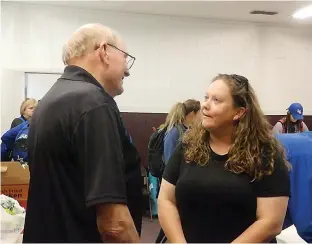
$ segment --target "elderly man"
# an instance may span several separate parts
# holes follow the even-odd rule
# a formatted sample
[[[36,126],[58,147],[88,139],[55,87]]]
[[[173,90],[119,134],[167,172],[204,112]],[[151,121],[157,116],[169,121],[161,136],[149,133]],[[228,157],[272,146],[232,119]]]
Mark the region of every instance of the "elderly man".
[[[130,242],[139,242],[139,237],[132,216],[140,220],[140,210],[130,208],[135,205],[141,207],[141,189],[140,161],[138,154],[125,129],[116,104],[114,97],[123,93],[123,78],[129,76],[129,70],[133,64],[135,58],[127,53],[125,45],[118,35],[108,28],[99,24],[88,24],[78,29],[64,47],[63,58],[66,67],[63,74],[40,102],[32,118],[28,139],[29,163],[31,176],[23,242]]]

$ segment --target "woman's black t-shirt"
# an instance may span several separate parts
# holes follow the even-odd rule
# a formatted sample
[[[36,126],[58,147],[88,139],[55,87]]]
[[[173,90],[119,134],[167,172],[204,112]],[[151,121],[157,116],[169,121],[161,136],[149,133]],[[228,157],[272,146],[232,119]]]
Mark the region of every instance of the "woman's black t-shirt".
[[[256,221],[257,197],[265,197],[290,196],[290,184],[288,171],[286,166],[281,158],[277,157],[275,163],[275,169],[272,175],[266,176],[260,180],[252,182],[250,177],[245,174],[236,174],[228,171],[224,168],[224,164],[229,157],[226,155],[219,155],[213,152],[210,162],[204,167],[194,163],[185,163],[183,147],[180,143],[176,149],[169,161],[164,173],[163,178],[170,183],[176,186],[175,192],[177,208],[179,213],[184,234],[187,242],[198,243],[206,242],[207,243],[227,243],[234,240]]]

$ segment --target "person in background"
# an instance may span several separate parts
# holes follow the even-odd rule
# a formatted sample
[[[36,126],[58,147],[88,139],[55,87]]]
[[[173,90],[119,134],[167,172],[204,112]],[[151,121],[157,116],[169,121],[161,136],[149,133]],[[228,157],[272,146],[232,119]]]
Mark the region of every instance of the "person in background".
[[[274,237],[281,232],[285,216],[290,192],[289,163],[285,160],[283,148],[277,141],[271,131],[271,127],[261,109],[255,93],[248,80],[244,76],[221,74],[214,78],[207,90],[201,110],[201,121],[188,130],[172,155],[165,169],[158,200],[159,210],[159,220],[169,242],[176,243],[247,243],[255,243],[276,241]]]
[[[4,144],[6,152],[6,153],[11,156],[8,156],[7,161],[13,160],[16,161],[23,163],[28,161],[28,151],[27,142],[29,127],[29,123],[30,122],[26,121],[8,130],[1,138],[2,144]]]
[[[162,129],[166,129],[166,134],[164,140],[164,156],[163,154],[165,164],[167,164],[171,156],[179,141],[183,135],[186,130],[191,127],[200,109],[200,101],[198,101],[193,99],[189,99],[183,102],[180,102],[174,105],[170,111],[167,117],[165,123],[161,127]],[[156,239],[155,243],[162,243],[166,241],[165,235],[162,229],[161,229]]]
[[[27,138],[28,136],[29,122],[31,119],[33,112],[36,107],[38,103],[35,99],[31,98],[27,98],[20,106],[20,112],[21,116],[19,118],[15,118],[11,124],[11,128],[1,137],[2,142],[1,143],[1,161],[11,161],[12,159],[15,161],[26,162],[28,161]]]
[[[182,103],[180,102],[175,105],[171,110],[171,115],[166,118],[168,118],[163,126],[166,130],[166,135],[164,139],[164,161],[166,165],[173,152],[180,138],[188,128],[190,128],[194,121],[197,115],[197,113],[200,109],[200,101],[192,99],[188,99]]]
[[[274,127],[273,126],[273,131],[275,134],[290,133],[299,133],[309,131],[308,127],[307,126],[304,122],[303,109],[302,105],[299,103],[292,103],[287,110],[287,115],[278,121]]]
[[[37,105],[38,102],[33,98],[28,98],[21,104],[20,109],[20,117],[14,119],[11,124],[11,129],[24,122],[29,120],[32,116],[34,110]]]
[[[30,180],[23,239],[27,243],[38,243],[55,242],[68,243],[139,242],[139,235],[131,215],[134,196],[141,188],[132,193],[130,184],[137,184],[136,175],[141,179],[139,162],[136,149],[130,140],[114,97],[122,94],[124,90],[123,86],[124,78],[130,75],[129,71],[136,59],[126,51],[126,46],[120,36],[111,29],[100,24],[87,24],[75,31],[63,48],[63,61],[66,66],[62,75],[40,101],[31,119],[28,137],[28,145]]]

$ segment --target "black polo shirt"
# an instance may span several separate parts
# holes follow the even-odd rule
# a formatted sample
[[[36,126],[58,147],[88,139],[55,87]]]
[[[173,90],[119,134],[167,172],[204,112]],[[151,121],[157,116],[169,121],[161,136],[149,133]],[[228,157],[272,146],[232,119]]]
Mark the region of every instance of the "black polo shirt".
[[[62,75],[39,103],[33,115],[28,137],[29,166],[31,175],[23,242],[102,242],[96,223],[96,214],[95,205],[106,203],[128,204],[131,213],[135,215],[138,211],[129,206],[140,206],[141,192],[140,158],[125,129],[117,106],[114,100],[90,74],[78,66],[68,66]]]

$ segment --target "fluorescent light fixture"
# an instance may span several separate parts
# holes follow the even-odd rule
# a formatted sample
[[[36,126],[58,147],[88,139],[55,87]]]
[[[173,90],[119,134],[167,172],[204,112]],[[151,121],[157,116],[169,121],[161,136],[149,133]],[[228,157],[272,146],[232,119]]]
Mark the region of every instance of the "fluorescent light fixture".
[[[298,10],[293,14],[293,18],[298,19],[302,19],[311,18],[312,16],[312,5],[310,5],[308,6]]]

